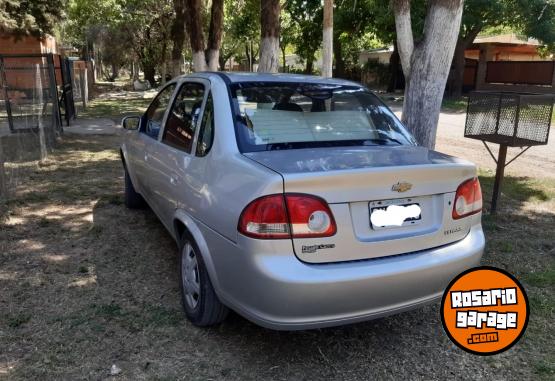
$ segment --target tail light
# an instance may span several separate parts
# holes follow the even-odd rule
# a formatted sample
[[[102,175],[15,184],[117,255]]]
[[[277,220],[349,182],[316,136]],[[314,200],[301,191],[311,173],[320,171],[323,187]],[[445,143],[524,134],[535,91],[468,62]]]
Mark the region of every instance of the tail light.
[[[285,195],[292,233],[293,238],[309,238],[333,236],[336,232],[336,225],[332,214],[326,201],[320,198],[314,196],[299,194],[287,194]]]
[[[273,239],[286,238],[290,237],[289,223],[286,211],[285,201],[283,195],[270,195],[255,200],[248,205],[242,212],[239,222],[238,230],[243,234],[251,237]]]
[[[303,238],[312,238],[333,236],[336,232],[336,225],[332,214],[327,203],[322,199],[314,196],[301,194],[281,194],[262,197],[251,202],[243,211],[239,220],[238,229],[240,233],[250,237],[264,239]]]
[[[453,219],[458,219],[478,213],[482,210],[482,196],[480,184],[478,178],[473,178],[462,183],[458,188],[456,192],[454,205],[452,213]]]

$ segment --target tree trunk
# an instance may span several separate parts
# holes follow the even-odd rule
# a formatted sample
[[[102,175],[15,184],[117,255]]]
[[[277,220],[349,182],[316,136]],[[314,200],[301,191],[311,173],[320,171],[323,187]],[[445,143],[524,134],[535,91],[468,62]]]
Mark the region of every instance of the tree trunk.
[[[168,81],[166,81],[167,71],[167,64],[164,62],[161,67],[160,71],[160,75],[161,79],[160,80],[160,84],[163,85]]]
[[[313,66],[314,56],[313,54],[309,57],[307,58],[306,63],[305,70],[305,74],[307,74],[309,75],[313,73]]]
[[[225,71],[226,69],[226,65],[229,58],[225,57],[220,54],[218,59],[219,63],[219,69]]]
[[[212,49],[207,51],[207,61],[208,59],[207,70],[210,71],[218,71],[219,69],[219,49],[217,50]]]
[[[283,65],[282,72],[285,73],[287,72],[286,53],[286,49],[285,45],[283,45],[280,47],[282,54]]]
[[[339,39],[339,35],[335,34],[337,35],[334,35],[333,44],[334,55],[335,61],[335,71],[334,76],[340,78],[344,77],[345,73],[345,62],[342,53],[342,47],[341,42]]]
[[[194,71],[206,71],[206,59],[204,49],[204,35],[202,25],[202,0],[185,0],[185,19],[191,47],[192,51]]]
[[[322,56],[323,60],[322,67],[322,73],[321,73],[323,77],[332,77],[333,55],[333,0],[324,0],[323,25],[323,49]]]
[[[175,18],[172,25],[170,33],[171,33],[171,39],[173,43],[171,54],[171,74],[173,78],[181,74],[181,68],[183,47],[185,40],[185,22],[186,18],[185,9],[185,0],[174,0],[173,3],[175,14]]]
[[[463,7],[463,0],[430,0],[426,16],[423,37],[415,47],[412,31],[410,12],[410,0],[393,0],[399,54],[406,80],[406,85],[402,120],[415,137],[420,145],[434,149],[440,110],[448,74],[453,57],[461,20]]]
[[[207,67],[206,62],[206,58],[204,50],[200,51],[193,51],[192,55],[193,61],[193,70],[196,72],[206,71]]]
[[[461,97],[462,93],[462,89],[464,80],[465,60],[465,44],[463,43],[461,38],[458,38],[456,46],[452,64],[448,79],[447,94],[448,97],[456,99]]]
[[[465,68],[466,64],[465,55],[466,50],[472,43],[481,30],[482,28],[478,27],[469,31],[465,37],[461,36],[458,37],[456,45],[451,69],[448,80],[448,97],[455,99],[461,98],[463,89]]]
[[[247,41],[245,45],[245,55],[246,59],[247,71],[252,71],[251,62],[251,54],[249,46],[249,41]]]
[[[223,28],[224,8],[224,0],[212,0],[211,16],[208,40],[207,56],[208,62],[208,70],[213,71],[217,71],[218,69],[219,58]]]
[[[280,22],[280,0],[261,0],[260,14],[261,28],[260,56],[259,63],[258,72],[269,72],[274,73],[278,72],[279,64],[279,44]]]
[[[97,59],[96,63],[97,69],[97,73],[96,78],[103,78],[103,70],[102,57],[100,51],[101,50],[98,50],[96,55]]]
[[[151,87],[155,87],[155,68],[154,66],[149,64],[150,65],[143,65],[144,79],[150,82]]]
[[[119,69],[117,64],[113,63],[111,65],[111,71],[110,82],[114,82],[118,76],[119,74]]]
[[[394,49],[389,61],[390,79],[388,85],[387,92],[392,93],[396,91],[398,80],[398,76],[400,61],[397,45],[398,44],[394,43]]]
[[[133,61],[132,63],[133,71],[133,80],[138,80],[139,78],[139,64],[137,62]]]

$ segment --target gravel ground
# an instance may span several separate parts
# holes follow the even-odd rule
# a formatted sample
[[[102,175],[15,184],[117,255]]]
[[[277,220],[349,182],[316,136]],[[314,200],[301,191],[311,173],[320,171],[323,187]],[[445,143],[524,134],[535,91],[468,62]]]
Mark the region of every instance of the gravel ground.
[[[496,164],[495,163],[481,141],[467,138],[464,138],[464,129],[466,117],[466,113],[462,112],[447,112],[443,111],[440,115],[438,126],[436,145],[436,150],[455,156],[467,159],[477,164],[481,168],[495,171]],[[526,152],[506,168],[506,174],[516,176],[544,177],[555,178],[555,138],[552,136],[547,145],[533,147]],[[508,148],[507,162],[521,152],[521,147]],[[389,105],[400,118],[401,112],[402,107],[397,104]],[[494,144],[488,144],[493,152],[497,157],[498,145]]]

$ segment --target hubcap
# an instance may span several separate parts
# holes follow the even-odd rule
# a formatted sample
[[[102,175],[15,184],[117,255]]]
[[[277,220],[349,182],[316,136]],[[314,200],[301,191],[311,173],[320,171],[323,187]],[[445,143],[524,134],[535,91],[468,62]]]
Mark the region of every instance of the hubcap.
[[[200,299],[200,282],[197,258],[196,254],[192,246],[188,243],[183,247],[182,256],[181,267],[183,288],[185,292],[185,300],[188,306],[192,309],[196,308]]]

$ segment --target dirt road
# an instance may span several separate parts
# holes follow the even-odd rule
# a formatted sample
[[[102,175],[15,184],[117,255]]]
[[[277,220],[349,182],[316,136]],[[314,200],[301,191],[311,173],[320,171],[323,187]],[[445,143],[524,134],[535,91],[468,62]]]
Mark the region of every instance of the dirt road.
[[[495,163],[481,141],[472,139],[464,138],[464,128],[466,117],[466,113],[444,112],[441,113],[437,133],[436,150],[455,156],[469,160],[475,163],[481,168],[486,170],[495,171]],[[506,175],[555,178],[555,136],[551,136],[551,138],[547,145],[533,147],[508,166],[506,170]],[[522,151],[518,146],[517,148],[509,148],[508,153],[508,161]],[[393,104],[392,108],[399,117],[401,113],[401,107]],[[497,157],[498,145],[490,144],[493,152]]]

